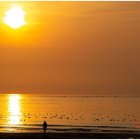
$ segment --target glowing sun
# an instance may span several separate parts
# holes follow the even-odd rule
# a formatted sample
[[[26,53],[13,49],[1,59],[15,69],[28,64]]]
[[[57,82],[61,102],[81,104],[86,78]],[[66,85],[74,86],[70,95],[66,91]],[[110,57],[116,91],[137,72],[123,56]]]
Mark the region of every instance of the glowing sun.
[[[4,20],[3,20],[5,24],[6,24],[12,28],[16,29],[21,27],[21,26],[25,25],[25,21],[24,16],[25,18],[25,13],[22,8],[21,6],[17,5],[12,5],[12,6],[5,14]]]

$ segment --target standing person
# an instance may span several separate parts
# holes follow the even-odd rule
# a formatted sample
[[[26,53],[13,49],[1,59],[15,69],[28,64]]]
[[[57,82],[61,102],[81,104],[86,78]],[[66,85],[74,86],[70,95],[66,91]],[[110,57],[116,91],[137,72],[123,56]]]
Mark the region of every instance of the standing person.
[[[44,133],[46,133],[47,127],[47,123],[48,122],[44,121],[43,126]]]

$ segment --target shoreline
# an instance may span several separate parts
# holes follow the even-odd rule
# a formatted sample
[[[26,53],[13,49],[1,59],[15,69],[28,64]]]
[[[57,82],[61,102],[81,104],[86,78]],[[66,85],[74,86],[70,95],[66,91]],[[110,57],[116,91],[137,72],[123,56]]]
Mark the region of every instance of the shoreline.
[[[100,139],[104,138],[109,139],[109,138],[116,139],[114,138],[119,139],[137,138],[140,138],[140,134],[139,132],[135,133],[114,133],[116,132],[110,133],[99,133],[101,132],[97,133],[96,132],[94,133],[0,133],[0,139]]]

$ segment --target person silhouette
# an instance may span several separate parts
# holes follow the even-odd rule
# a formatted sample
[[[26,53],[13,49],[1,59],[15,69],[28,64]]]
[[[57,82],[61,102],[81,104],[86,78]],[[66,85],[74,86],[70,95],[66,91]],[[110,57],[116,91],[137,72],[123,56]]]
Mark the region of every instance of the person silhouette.
[[[44,133],[46,133],[47,127],[47,123],[48,122],[44,121],[43,126]]]

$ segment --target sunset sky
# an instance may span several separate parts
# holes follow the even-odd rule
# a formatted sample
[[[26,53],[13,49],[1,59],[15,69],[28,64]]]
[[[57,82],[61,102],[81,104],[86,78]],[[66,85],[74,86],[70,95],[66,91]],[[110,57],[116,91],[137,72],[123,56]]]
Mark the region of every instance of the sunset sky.
[[[45,93],[55,95],[135,95],[140,95],[140,2],[0,2],[0,93]],[[9,8],[11,4],[21,5],[25,13],[25,18],[26,24],[18,29],[14,29],[6,25],[3,21],[6,12]]]

